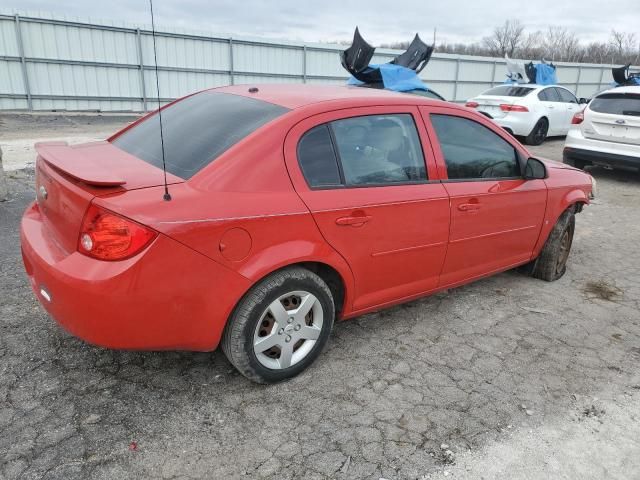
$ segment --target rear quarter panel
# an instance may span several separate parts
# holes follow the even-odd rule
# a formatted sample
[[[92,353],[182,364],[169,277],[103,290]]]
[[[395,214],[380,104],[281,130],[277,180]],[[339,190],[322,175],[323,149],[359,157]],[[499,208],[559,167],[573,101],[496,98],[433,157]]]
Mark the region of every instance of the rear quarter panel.
[[[187,182],[169,187],[173,199],[169,202],[162,201],[162,187],[144,189],[108,195],[95,201],[105,207],[153,228],[217,262],[241,274],[253,284],[272,272],[288,265],[304,262],[317,262],[329,265],[341,275],[345,286],[345,300],[342,311],[349,311],[353,279],[350,269],[342,257],[325,242],[308,210],[293,188],[285,166],[282,147],[285,135],[290,125],[288,121],[276,121],[239,142]],[[241,297],[228,300],[237,304]]]

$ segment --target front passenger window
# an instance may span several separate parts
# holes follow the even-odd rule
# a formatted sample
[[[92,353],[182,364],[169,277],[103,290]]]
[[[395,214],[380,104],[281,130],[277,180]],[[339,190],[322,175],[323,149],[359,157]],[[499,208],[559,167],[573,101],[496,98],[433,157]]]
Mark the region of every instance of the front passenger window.
[[[556,102],[561,102],[560,96],[559,95],[554,88],[546,88],[539,92],[538,95],[539,100],[543,101]]]
[[[494,132],[477,122],[466,118],[440,114],[431,114],[431,120],[437,136],[446,165],[449,180],[464,179],[483,179],[512,178],[521,176],[517,153],[512,145]]]
[[[578,102],[576,98],[572,93],[567,90],[563,88],[556,88],[558,87],[554,88],[560,97],[562,102],[567,103],[573,103],[577,104]]]

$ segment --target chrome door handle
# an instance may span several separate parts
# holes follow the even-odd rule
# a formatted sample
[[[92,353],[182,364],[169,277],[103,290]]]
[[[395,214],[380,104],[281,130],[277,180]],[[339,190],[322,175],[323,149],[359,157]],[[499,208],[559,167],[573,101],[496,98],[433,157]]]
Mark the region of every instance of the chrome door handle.
[[[342,226],[360,226],[368,222],[373,217],[369,216],[347,216],[345,217],[341,217],[336,219],[336,224]]]

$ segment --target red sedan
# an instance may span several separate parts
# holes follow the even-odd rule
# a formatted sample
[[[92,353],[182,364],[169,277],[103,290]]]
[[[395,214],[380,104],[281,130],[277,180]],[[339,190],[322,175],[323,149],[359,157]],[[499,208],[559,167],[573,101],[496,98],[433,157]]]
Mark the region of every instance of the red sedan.
[[[150,114],[102,142],[71,146],[61,143],[37,144],[36,201],[26,210],[20,230],[25,269],[39,301],[65,329],[86,341],[109,348],[213,350],[220,344],[232,364],[252,381],[273,382],[294,376],[309,366],[325,346],[334,322],[410,300],[522,265],[534,276],[551,282],[563,275],[572,242],[575,218],[594,192],[590,175],[562,164],[533,158],[515,139],[484,116],[466,108],[421,97],[365,88],[276,85],[236,86],[207,90],[181,99],[162,109],[163,138],[157,113]],[[164,200],[163,145],[170,201]]]

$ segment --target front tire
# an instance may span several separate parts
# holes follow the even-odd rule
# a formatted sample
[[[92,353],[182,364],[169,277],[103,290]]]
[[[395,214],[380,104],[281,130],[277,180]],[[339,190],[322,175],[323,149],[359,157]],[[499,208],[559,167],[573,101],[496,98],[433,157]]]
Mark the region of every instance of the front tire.
[[[525,138],[525,143],[528,145],[537,146],[542,144],[545,140],[548,134],[549,124],[548,120],[544,117],[541,117],[535,125],[530,133]]]
[[[532,276],[549,282],[554,281],[562,277],[566,271],[566,265],[572,244],[575,227],[575,215],[573,209],[568,209],[561,215],[549,236],[538,258],[534,262],[532,272]]]
[[[227,323],[221,343],[222,349],[229,360],[244,376],[258,383],[275,383],[295,376],[304,370],[319,356],[329,337],[335,317],[335,305],[330,289],[318,275],[302,267],[290,267],[274,273],[259,282],[242,299]]]

